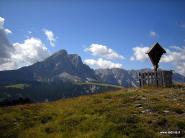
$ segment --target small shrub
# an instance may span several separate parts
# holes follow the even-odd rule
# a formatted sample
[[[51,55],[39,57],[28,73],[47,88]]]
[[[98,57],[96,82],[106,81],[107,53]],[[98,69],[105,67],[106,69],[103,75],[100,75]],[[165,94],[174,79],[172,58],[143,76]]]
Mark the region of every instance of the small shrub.
[[[128,116],[126,119],[126,123],[130,123],[133,124],[138,122],[138,117],[135,115],[130,115],[132,116]]]
[[[179,108],[175,108],[174,111],[179,114],[183,114],[185,112],[183,110]]]
[[[55,132],[55,128],[51,127],[46,127],[45,130],[46,133],[49,134]]]
[[[157,123],[158,126],[165,127],[168,125],[168,120],[166,118],[162,118],[158,120]]]
[[[121,133],[120,132],[120,130],[117,130],[117,126],[112,124],[113,125],[105,126],[105,127],[102,131],[99,137],[104,138],[123,138],[125,137],[121,134],[123,131],[121,131]]]
[[[99,104],[103,102],[102,101],[101,99],[94,99],[93,103],[95,104]]]
[[[185,122],[180,121],[176,123],[178,124],[177,125],[179,129],[185,129]]]
[[[43,124],[47,123],[53,119],[52,116],[43,116],[41,119],[41,123],[43,123]]]
[[[61,121],[60,123],[62,126],[61,127],[61,131],[69,131],[75,128],[80,125],[81,122],[85,119],[87,119],[85,117],[80,115],[75,115],[77,116],[72,116]]]
[[[150,124],[152,123],[152,120],[148,120],[147,123]]]
[[[133,130],[134,131],[130,133],[129,136],[129,137],[134,138],[156,138],[155,132],[154,132],[151,130],[144,128],[135,128],[137,129]]]

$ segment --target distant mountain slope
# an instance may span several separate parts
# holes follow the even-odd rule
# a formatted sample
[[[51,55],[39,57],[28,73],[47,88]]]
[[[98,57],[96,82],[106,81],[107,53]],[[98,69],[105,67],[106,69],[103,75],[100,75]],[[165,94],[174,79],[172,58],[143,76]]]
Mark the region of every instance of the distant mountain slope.
[[[108,83],[116,85],[120,85],[126,87],[137,87],[138,85],[138,80],[137,76],[138,72],[152,71],[151,70],[151,69],[132,70],[126,70],[118,68],[114,68],[112,69],[99,69],[95,70],[96,74],[97,75],[99,76],[101,81],[105,83]],[[172,78],[174,82],[185,82],[185,78],[184,76],[177,73],[173,73],[173,78]]]
[[[82,95],[92,94],[105,92],[108,91],[121,89],[122,87],[117,86],[108,84],[90,83],[74,83],[58,81],[56,82],[48,83],[38,82],[23,84],[16,84],[10,85],[0,86],[0,106],[6,106],[20,104],[15,102],[16,101],[17,101],[21,98],[25,99],[29,99],[29,101],[36,102],[52,101],[60,99],[66,99],[64,98],[74,97]]]
[[[41,62],[38,62],[30,66],[21,68],[17,70],[5,71],[1,71],[0,74],[0,83],[12,82],[27,81],[40,81],[51,82],[55,80],[74,81],[75,81],[96,80],[97,78],[93,69],[90,68],[90,67],[83,63],[79,55],[73,54],[68,54],[66,50],[60,50],[45,60]]]
[[[116,85],[120,85],[126,87],[131,86],[135,84],[137,80],[129,73],[129,71],[122,69],[118,68],[115,68],[111,69],[99,69],[95,70],[97,76],[99,76],[101,81],[105,83],[115,84]]]
[[[185,76],[182,75],[178,73],[173,73],[173,81],[175,82],[179,82],[184,83],[185,81]]]

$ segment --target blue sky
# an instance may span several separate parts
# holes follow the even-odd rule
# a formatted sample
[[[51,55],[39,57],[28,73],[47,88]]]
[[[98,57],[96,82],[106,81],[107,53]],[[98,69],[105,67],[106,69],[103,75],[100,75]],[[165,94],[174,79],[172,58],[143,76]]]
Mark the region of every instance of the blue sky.
[[[7,0],[0,0],[0,17],[4,18],[5,20],[4,26],[12,31],[12,34],[7,36],[11,43],[23,43],[25,39],[32,37],[39,38],[45,45],[48,49],[49,52],[54,52],[60,49],[65,49],[70,53],[76,53],[80,55],[83,60],[90,59],[97,60],[100,58],[103,60],[108,60],[114,63],[122,64],[122,68],[129,69],[135,69],[148,67],[152,66],[150,62],[144,58],[132,58],[136,60],[130,60],[134,55],[133,47],[148,47],[158,42],[164,47],[170,50],[170,54],[167,58],[174,55],[177,49],[170,47],[175,46],[184,50],[185,40],[185,1],[181,0],[157,0],[153,1],[141,0],[110,0],[106,1],[102,0],[87,1],[83,0],[44,0],[13,0],[15,1]],[[85,50],[93,44],[103,45],[126,58],[122,59],[107,59],[98,54],[98,56],[91,51]],[[164,62],[160,63],[161,67],[168,69],[175,69],[177,63],[180,66],[181,63],[185,64],[185,59],[175,59],[168,61],[164,59]],[[43,32],[44,29],[52,31],[55,36],[56,41],[55,43],[55,47],[52,47]],[[185,74],[185,71],[178,71],[182,74]],[[33,32],[30,35],[27,31]],[[185,68],[185,65],[180,68]]]

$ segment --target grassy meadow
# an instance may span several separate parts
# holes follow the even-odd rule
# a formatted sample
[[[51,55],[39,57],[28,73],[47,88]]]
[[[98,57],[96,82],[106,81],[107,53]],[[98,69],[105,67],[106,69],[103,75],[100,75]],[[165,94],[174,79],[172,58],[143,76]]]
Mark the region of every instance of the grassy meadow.
[[[0,107],[0,138],[74,138],[130,138],[155,138],[160,137],[164,138],[173,137],[185,137],[185,87],[179,85],[173,88],[162,88],[122,89],[110,92],[85,96],[81,96],[73,98],[46,103],[42,103],[22,105],[7,107]],[[160,134],[161,131],[177,131],[181,134]]]

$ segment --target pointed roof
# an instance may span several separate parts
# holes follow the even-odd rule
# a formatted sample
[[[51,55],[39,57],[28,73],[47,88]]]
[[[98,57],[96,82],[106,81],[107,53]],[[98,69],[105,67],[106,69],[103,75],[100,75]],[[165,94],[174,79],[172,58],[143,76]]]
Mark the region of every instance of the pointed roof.
[[[154,70],[157,71],[159,60],[160,62],[161,56],[165,53],[167,52],[158,44],[160,43],[156,43],[155,45],[150,48],[146,54],[148,54],[149,57],[154,67]]]
[[[157,49],[158,51],[159,49],[161,53],[166,53],[165,48],[164,50],[158,42],[150,48],[147,52],[146,54],[148,54]]]

